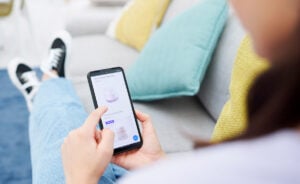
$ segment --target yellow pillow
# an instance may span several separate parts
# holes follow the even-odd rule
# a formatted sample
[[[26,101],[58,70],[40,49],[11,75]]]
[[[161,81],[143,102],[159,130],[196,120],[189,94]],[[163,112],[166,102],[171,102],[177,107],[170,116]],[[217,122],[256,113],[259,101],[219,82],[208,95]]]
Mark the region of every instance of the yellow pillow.
[[[10,1],[3,3],[5,2],[1,2],[0,5],[0,17],[5,16],[7,16],[11,13],[13,5],[13,1],[11,0]]]
[[[250,39],[248,36],[242,42],[240,47],[238,53],[236,60],[234,64],[231,78],[230,91],[230,98],[225,105],[218,120],[213,133],[212,141],[217,142],[239,135],[247,126],[247,114],[246,101],[249,90],[252,84],[256,77],[268,68],[268,63],[263,59],[258,57],[253,50]]]
[[[107,33],[109,36],[117,39],[123,43],[135,48],[138,50],[142,50],[142,49],[154,30],[159,26],[162,20],[170,2],[170,0],[132,0],[126,5],[124,9],[116,20],[112,22],[109,28]]]

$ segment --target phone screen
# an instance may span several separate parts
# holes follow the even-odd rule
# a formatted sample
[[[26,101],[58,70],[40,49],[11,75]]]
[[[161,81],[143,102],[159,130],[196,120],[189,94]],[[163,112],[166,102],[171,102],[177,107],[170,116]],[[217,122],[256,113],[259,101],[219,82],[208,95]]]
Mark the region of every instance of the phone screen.
[[[141,140],[139,131],[133,110],[131,100],[130,100],[124,76],[122,71],[116,71],[112,73],[107,73],[99,75],[95,75],[90,77],[94,92],[94,94],[98,107],[103,106],[108,107],[108,111],[101,117],[103,127],[112,130],[115,134],[114,147],[115,149],[140,142]]]

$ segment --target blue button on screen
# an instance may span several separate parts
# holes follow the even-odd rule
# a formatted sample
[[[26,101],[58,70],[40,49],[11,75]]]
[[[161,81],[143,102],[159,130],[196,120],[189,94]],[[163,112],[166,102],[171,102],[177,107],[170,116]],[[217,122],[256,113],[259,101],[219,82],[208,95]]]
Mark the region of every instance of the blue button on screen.
[[[136,135],[134,135],[133,138],[134,141],[137,141],[139,137]]]

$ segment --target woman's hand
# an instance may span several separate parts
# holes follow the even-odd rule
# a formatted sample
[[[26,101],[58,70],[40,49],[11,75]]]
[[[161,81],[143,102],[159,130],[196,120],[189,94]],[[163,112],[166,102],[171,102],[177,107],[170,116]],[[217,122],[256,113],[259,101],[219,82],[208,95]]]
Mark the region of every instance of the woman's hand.
[[[157,137],[157,135],[151,121],[150,117],[142,112],[136,111],[136,115],[138,120],[141,122],[142,126],[142,131],[143,145],[139,150],[135,150],[128,152],[123,153],[119,155],[114,156],[112,161],[116,164],[127,169],[135,169],[144,166],[157,160],[165,156],[165,154],[162,149]]]
[[[114,135],[112,131],[105,129],[102,131],[97,130],[96,127],[101,117],[107,110],[107,108],[99,108],[92,112],[83,125],[83,126],[75,130],[71,131],[65,140],[62,146],[62,157],[65,175],[66,179],[66,183],[70,184],[83,183],[87,184],[92,183],[98,183],[99,178],[101,177],[112,158],[113,152]]]

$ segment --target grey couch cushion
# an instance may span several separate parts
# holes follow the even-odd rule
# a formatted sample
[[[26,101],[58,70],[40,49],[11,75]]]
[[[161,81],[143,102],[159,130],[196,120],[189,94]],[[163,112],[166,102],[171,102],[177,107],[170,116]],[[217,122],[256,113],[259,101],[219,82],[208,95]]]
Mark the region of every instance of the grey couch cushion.
[[[165,15],[163,20],[163,24],[169,21],[175,17],[179,14],[183,12],[189,8],[196,3],[204,0],[172,0],[171,4],[170,4],[168,9]]]
[[[160,141],[164,150],[168,153],[187,151],[193,149],[193,145],[192,140],[184,134],[188,134],[200,138],[204,140],[209,140],[215,124],[203,107],[195,97],[184,97],[180,98],[170,99],[147,103],[134,103],[136,109],[138,109],[151,115],[153,123],[155,127]]]
[[[122,6],[96,6],[88,1],[77,1],[69,3],[66,9],[66,30],[68,30],[73,37],[82,35],[95,34],[104,34],[107,29],[109,24],[122,9]]]
[[[231,77],[232,67],[241,41],[245,35],[245,32],[233,12],[231,10],[231,13],[224,31],[219,43],[218,47],[217,47],[211,64],[205,77],[198,95],[199,98],[213,118],[217,120],[224,105],[229,97],[229,86]]]
[[[129,0],[91,0],[89,1],[96,5],[101,6],[122,6],[126,4]]]
[[[78,81],[86,81],[86,74],[90,71],[117,66],[120,66],[126,69],[129,65],[135,61],[138,55],[137,51],[118,42],[103,35],[90,35],[86,36],[78,37],[75,39],[73,39],[72,46],[71,62],[67,66],[67,77],[73,80]]]

